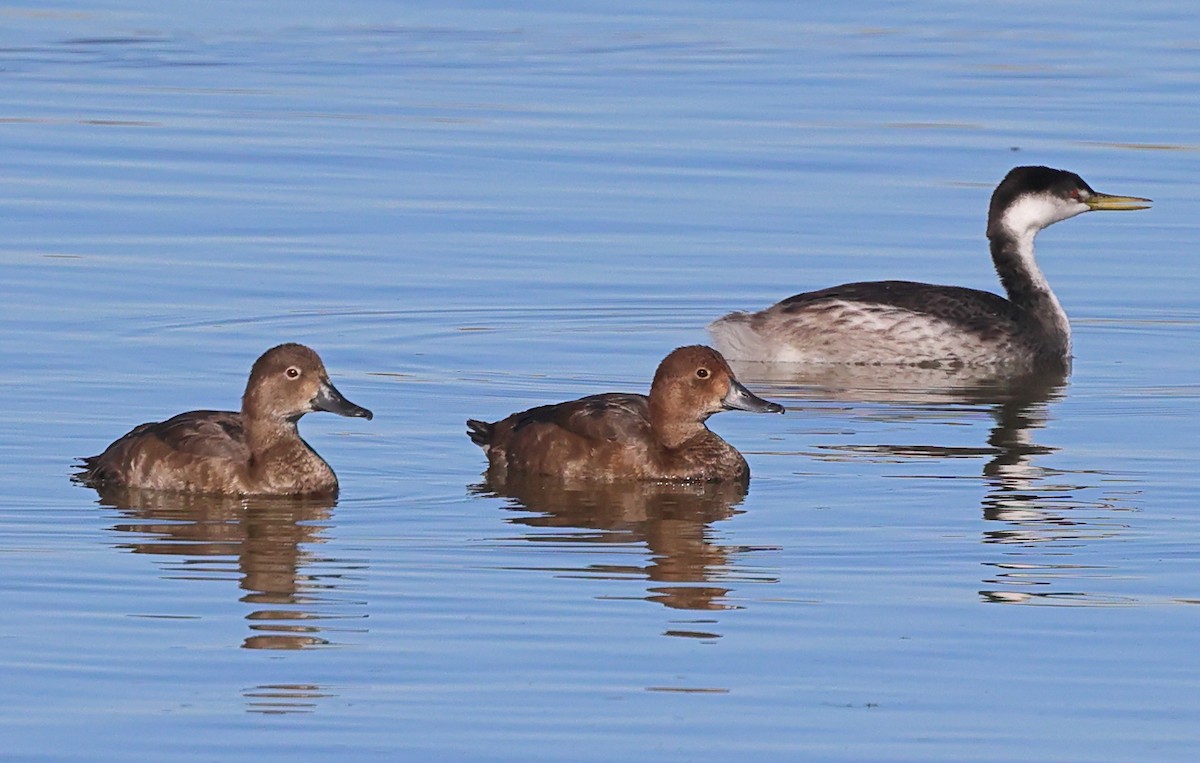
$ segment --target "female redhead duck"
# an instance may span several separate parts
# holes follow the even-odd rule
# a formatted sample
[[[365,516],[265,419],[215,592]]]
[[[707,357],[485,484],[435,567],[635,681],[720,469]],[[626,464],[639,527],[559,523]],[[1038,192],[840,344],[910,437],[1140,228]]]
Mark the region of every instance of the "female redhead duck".
[[[568,481],[582,480],[719,481],[748,481],[750,469],[741,454],[704,425],[710,415],[724,410],[737,409],[758,412],[784,412],[783,406],[758,398],[739,383],[723,357],[710,347],[690,346],[676,349],[660,363],[648,395],[616,393],[600,394],[520,412],[494,423],[468,420],[468,436],[487,453],[490,477],[545,475]]]
[[[93,487],[117,487],[216,494],[269,495],[335,494],[339,485],[332,469],[299,435],[296,422],[306,413],[318,410],[371,419],[373,413],[346,400],[331,383],[320,357],[311,348],[295,343],[278,345],[264,353],[254,364],[242,400],[241,412],[200,410],[183,413],[165,421],[142,424],[111,444],[101,455],[82,459],[85,468],[76,479]]]

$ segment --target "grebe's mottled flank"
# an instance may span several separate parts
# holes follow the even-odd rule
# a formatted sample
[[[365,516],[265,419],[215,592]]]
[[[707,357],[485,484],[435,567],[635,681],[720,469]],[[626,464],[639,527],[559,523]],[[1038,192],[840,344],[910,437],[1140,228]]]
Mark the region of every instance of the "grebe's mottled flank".
[[[1071,340],[1068,318],[1035,261],[1034,238],[1042,228],[1091,210],[1145,210],[1150,199],[1098,193],[1073,172],[1038,166],[1014,167],[991,195],[987,230],[993,262],[1008,299],[981,290],[904,281],[885,281],[852,283],[796,295],[756,313],[734,312],[708,326],[717,347],[726,357],[742,361],[863,364],[1064,365],[1070,362]]]

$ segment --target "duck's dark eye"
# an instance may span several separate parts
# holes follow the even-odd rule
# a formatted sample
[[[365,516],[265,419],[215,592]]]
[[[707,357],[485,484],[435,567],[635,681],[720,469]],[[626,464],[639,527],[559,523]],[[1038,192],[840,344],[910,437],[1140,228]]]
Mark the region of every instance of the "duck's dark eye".
[[[286,369],[285,374],[290,379],[294,379],[298,378],[301,374],[300,368],[293,366]]]
[[[696,376],[701,379],[707,379],[710,375],[709,370],[705,368],[701,368],[696,371]]]

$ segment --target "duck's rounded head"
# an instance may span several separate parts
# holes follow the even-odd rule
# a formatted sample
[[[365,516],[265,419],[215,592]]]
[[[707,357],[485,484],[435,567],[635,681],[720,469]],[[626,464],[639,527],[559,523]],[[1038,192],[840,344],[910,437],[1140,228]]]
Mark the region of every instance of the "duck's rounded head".
[[[269,418],[293,421],[312,411],[327,411],[344,416],[372,418],[372,412],[347,400],[333,385],[319,355],[309,347],[295,343],[287,343],[272,348],[261,355],[254,364],[243,397],[242,414],[254,418]]]
[[[784,412],[783,406],[757,397],[738,382],[724,357],[717,351],[707,346],[696,345],[676,348],[659,365],[652,384],[650,394],[652,404],[663,406],[672,417],[691,418],[702,421],[717,412],[734,409],[755,412]]]

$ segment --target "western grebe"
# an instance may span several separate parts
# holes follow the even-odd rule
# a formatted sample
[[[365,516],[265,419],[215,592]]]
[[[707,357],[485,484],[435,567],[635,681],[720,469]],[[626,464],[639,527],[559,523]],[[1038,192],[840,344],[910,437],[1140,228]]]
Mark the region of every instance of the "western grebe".
[[[1014,167],[996,188],[990,202],[987,230],[993,262],[1008,298],[976,289],[902,281],[859,282],[798,294],[756,313],[733,312],[708,326],[718,349],[731,360],[805,363],[1009,365],[1030,366],[1069,364],[1071,352],[1070,326],[1066,315],[1034,259],[1034,239],[1040,230],[1062,220],[1093,210],[1136,210],[1148,208],[1150,199],[1097,193],[1076,173],[1039,166]]]

